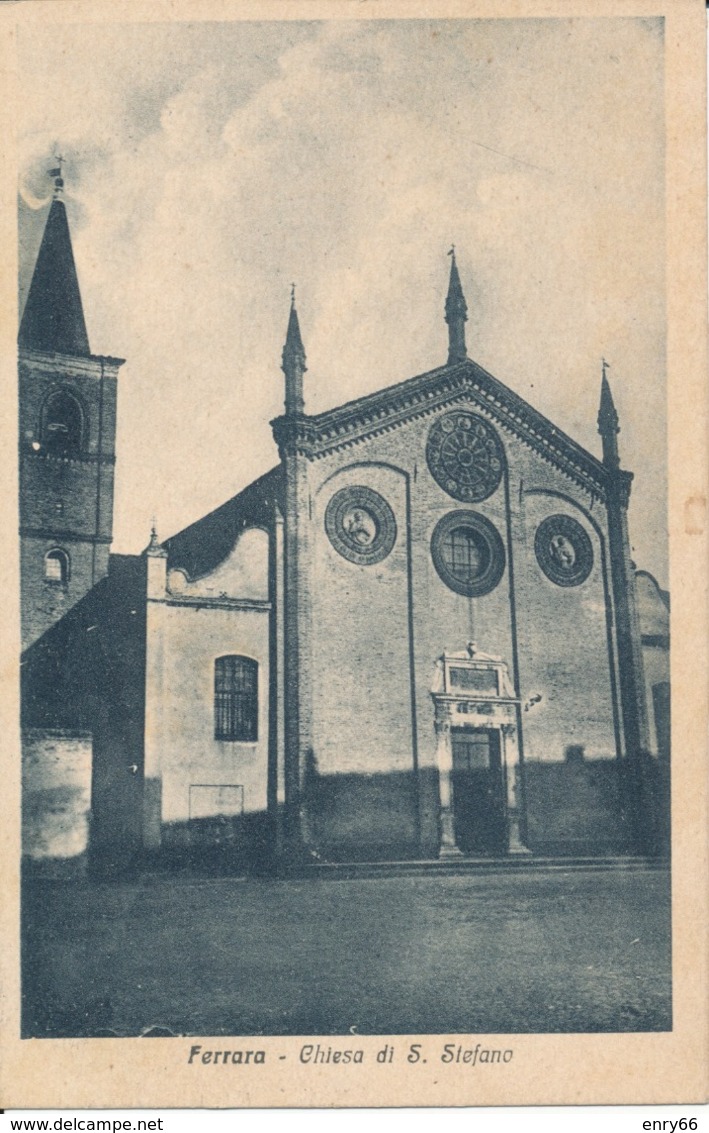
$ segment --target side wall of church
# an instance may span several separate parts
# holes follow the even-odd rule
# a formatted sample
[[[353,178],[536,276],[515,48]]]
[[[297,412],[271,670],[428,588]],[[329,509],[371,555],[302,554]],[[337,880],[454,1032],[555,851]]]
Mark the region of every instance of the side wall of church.
[[[438,775],[431,687],[436,659],[445,651],[463,650],[468,642],[506,662],[521,702],[519,716],[525,757],[532,766],[560,765],[552,811],[548,805],[549,792],[537,791],[535,825],[553,825],[559,812],[574,810],[578,781],[564,771],[568,747],[595,761],[612,761],[617,754],[619,729],[615,706],[615,648],[613,639],[604,505],[499,423],[494,425],[504,447],[508,471],[486,500],[471,505],[454,500],[432,477],[426,461],[426,441],[436,415],[430,413],[310,462],[312,637],[313,778],[309,786],[316,846],[332,857],[435,854],[438,848]],[[498,585],[483,597],[467,598],[453,591],[441,578],[432,559],[431,542],[438,521],[455,511],[473,511],[493,523],[505,548],[505,570]],[[363,565],[349,561],[332,544],[324,524],[328,504],[338,490],[352,486],[371,488],[385,498],[395,516],[396,538],[390,554],[378,563]],[[590,576],[579,586],[560,587],[544,576],[535,556],[534,536],[541,519],[556,514],[571,515],[586,532],[594,554]],[[592,775],[583,788],[593,805],[599,838],[611,837],[617,820],[618,794]],[[490,416],[471,399],[441,406],[440,413],[457,407]]]
[[[669,758],[669,734],[670,730],[669,709],[670,665],[670,621],[667,595],[663,596],[654,577],[643,570],[636,573],[636,590],[638,617],[641,637],[649,728],[649,749],[654,754]]]
[[[268,773],[270,658],[269,651],[268,538],[265,532],[245,532],[230,557],[208,576],[192,582],[181,572],[171,572],[160,588],[155,581],[156,572],[165,575],[165,559],[149,559],[149,592],[147,622],[145,793],[144,836],[145,849],[180,856],[188,853],[196,864],[211,862],[225,869],[265,852]],[[257,664],[257,715],[254,740],[217,739],[215,700],[215,666],[218,658],[241,657]]]

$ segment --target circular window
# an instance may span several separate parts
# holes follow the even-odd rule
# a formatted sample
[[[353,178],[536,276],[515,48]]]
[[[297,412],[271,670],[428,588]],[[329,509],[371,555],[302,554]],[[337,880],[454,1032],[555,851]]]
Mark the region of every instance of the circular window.
[[[457,593],[470,597],[482,596],[493,590],[501,580],[505,567],[505,554],[503,542],[498,532],[491,522],[477,513],[466,511],[458,511],[441,518],[434,531],[431,545],[433,562],[439,575],[449,588]]]
[[[435,480],[448,494],[459,500],[467,502],[480,502],[492,494],[500,484],[504,465],[504,452],[496,432],[485,419],[469,411],[458,410],[444,414],[435,421],[429,433],[426,452],[428,466]]]
[[[329,501],[325,515],[325,526],[329,539],[339,554],[351,562],[361,565],[368,565],[380,562],[389,555],[395,543],[397,531],[395,518],[392,509],[383,497],[371,489],[361,486],[342,488]]]
[[[546,576],[557,585],[566,587],[579,585],[587,579],[593,567],[593,550],[589,536],[580,523],[568,515],[559,514],[547,517],[539,526],[535,536],[535,551],[538,563]]]

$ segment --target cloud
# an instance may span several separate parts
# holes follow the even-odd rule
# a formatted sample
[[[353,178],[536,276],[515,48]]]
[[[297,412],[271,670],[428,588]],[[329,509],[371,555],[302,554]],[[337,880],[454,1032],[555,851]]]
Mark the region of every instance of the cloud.
[[[295,278],[309,367],[305,396],[312,412],[442,363],[447,334],[442,318],[450,243],[455,241],[470,310],[470,354],[595,451],[600,356],[613,362],[627,460],[651,495],[663,499],[664,361],[661,41],[654,23],[632,20],[418,21],[42,26],[20,42],[26,98],[22,133],[27,202],[43,198],[42,173],[57,143],[65,154],[68,203],[92,349],[129,358],[121,377],[117,525],[119,548],[139,547],[156,509],[165,535],[226,498],[277,459],[268,424],[283,404],[280,359],[291,281]],[[662,574],[654,541],[645,546],[655,572]],[[32,260],[33,240],[25,239],[25,268]]]

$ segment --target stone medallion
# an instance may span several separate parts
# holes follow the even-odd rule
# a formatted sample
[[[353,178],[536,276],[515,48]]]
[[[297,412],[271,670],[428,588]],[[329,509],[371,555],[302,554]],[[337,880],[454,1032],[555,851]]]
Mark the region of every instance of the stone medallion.
[[[538,563],[546,576],[557,585],[567,587],[579,585],[586,581],[593,567],[593,550],[590,538],[580,523],[570,516],[562,514],[548,516],[539,526],[535,536],[535,551]]]
[[[327,505],[325,516],[325,527],[330,541],[339,554],[351,562],[361,565],[368,565],[380,562],[390,554],[396,540],[397,530],[393,511],[383,496],[371,489],[363,486],[350,486],[342,489],[335,493]]]
[[[445,413],[434,422],[430,430],[426,450],[426,457],[431,474],[440,486],[455,499],[466,502],[479,502],[491,495],[500,484],[504,466],[504,452],[497,433],[485,419],[467,410],[456,410]]]

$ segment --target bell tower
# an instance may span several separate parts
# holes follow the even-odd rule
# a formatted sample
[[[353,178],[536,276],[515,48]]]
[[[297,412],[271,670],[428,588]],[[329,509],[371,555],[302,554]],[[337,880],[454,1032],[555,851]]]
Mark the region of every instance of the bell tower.
[[[107,573],[113,513],[117,378],[122,359],[91,355],[64,200],[61,169],[49,171],[54,180],[54,191],[18,335],[21,588],[22,647],[26,649],[83,597]]]

